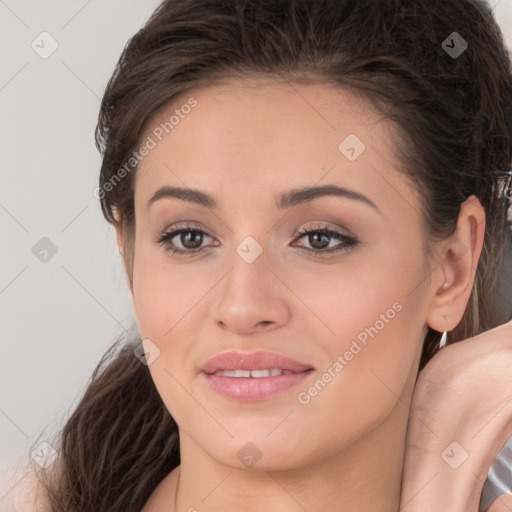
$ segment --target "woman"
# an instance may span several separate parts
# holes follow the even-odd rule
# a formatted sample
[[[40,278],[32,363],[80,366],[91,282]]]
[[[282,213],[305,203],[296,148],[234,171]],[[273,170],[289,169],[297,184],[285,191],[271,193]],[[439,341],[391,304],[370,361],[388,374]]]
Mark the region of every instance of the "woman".
[[[512,326],[493,317],[501,299],[493,287],[499,278],[507,202],[505,185],[512,158],[512,78],[510,61],[491,11],[483,2],[454,0],[441,2],[306,0],[175,0],[163,2],[148,22],[129,42],[104,93],[96,136],[103,160],[97,193],[105,218],[114,225],[127,273],[140,336],[107,353],[62,433],[59,460],[39,478],[47,481],[49,511],[142,511],[294,510],[394,511],[414,503],[419,476],[400,500],[403,476],[407,433],[417,375],[439,350],[442,332],[448,332],[447,350],[481,336],[505,346]],[[482,493],[482,479],[467,494]],[[423,493],[432,504],[440,495]]]

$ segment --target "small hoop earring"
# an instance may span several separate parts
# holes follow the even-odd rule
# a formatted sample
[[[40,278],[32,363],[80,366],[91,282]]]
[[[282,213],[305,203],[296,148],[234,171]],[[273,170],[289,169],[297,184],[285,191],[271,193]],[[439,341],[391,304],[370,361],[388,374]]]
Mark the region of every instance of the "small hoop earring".
[[[441,339],[439,343],[440,348],[441,348],[446,345],[447,339],[447,331],[443,332]]]

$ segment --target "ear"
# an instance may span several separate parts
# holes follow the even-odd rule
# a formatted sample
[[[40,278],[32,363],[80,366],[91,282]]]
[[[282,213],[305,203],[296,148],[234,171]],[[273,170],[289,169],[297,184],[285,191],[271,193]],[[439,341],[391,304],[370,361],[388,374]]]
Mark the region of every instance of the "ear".
[[[453,330],[461,321],[472,291],[476,270],[482,249],[485,230],[485,211],[477,197],[472,194],[461,206],[455,231],[449,238],[440,243],[436,258],[439,265],[439,270],[432,281],[434,289],[427,316],[427,324],[436,331],[441,332]]]

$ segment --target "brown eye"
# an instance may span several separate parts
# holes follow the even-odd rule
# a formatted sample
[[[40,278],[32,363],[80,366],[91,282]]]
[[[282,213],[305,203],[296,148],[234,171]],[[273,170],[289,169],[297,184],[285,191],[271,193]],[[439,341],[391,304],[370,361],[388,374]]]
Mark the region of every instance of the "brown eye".
[[[346,235],[342,233],[324,227],[322,228],[309,228],[298,233],[301,235],[298,239],[307,237],[308,243],[313,247],[311,248],[304,247],[305,250],[316,254],[329,254],[341,250],[347,250],[357,245],[359,242],[355,237]],[[327,249],[332,238],[341,242],[336,248]]]
[[[306,251],[316,254],[320,254],[327,255],[340,250],[348,250],[356,245],[360,242],[356,238],[325,227],[320,228],[309,228],[302,231],[298,231],[299,239],[306,237],[312,248],[302,247]],[[181,226],[168,231],[163,232],[156,241],[159,244],[163,245],[167,251],[179,256],[185,256],[194,254],[200,252],[205,237],[211,237],[203,230],[188,226]],[[337,240],[340,242],[335,248],[328,248],[332,239]],[[180,243],[181,247],[176,247],[176,243]],[[176,238],[178,242],[174,241]]]
[[[204,236],[210,236],[202,230],[195,228],[184,226],[168,231],[166,231],[160,235],[156,241],[165,247],[165,249],[174,254],[183,255],[195,253],[199,251],[204,240]],[[178,239],[178,243],[182,246],[177,248],[175,246],[176,242],[172,239]]]

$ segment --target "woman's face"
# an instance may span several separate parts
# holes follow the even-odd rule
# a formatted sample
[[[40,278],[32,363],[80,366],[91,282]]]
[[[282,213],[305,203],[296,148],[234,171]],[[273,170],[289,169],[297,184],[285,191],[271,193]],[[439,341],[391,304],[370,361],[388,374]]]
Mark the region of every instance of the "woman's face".
[[[369,432],[386,426],[389,433],[406,427],[409,400],[416,377],[432,285],[423,248],[423,230],[418,197],[397,168],[393,155],[394,135],[390,124],[354,95],[326,85],[304,85],[232,80],[185,95],[151,124],[141,143],[147,145],[135,181],[136,231],[133,276],[134,307],[146,351],[150,353],[150,372],[164,403],[179,425],[182,448],[200,453],[229,466],[273,469],[300,467],[352,447]],[[175,229],[183,229],[183,234],[165,235]]]

